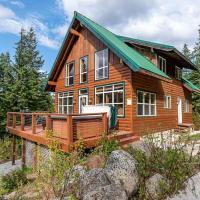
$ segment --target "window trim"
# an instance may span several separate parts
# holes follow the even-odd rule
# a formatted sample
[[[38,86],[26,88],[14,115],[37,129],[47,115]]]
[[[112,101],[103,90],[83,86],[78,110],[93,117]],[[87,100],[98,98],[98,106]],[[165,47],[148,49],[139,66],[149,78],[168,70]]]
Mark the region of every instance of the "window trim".
[[[167,74],[167,63],[166,59],[161,56],[158,56],[158,65],[157,65],[160,70],[166,74]],[[165,70],[163,70],[163,65],[161,70],[160,63],[160,58],[162,60],[162,64],[164,60],[165,62]]]
[[[136,116],[139,117],[156,117],[157,115],[157,98],[156,100],[157,94],[155,92],[151,92],[142,90],[136,90],[136,95],[137,93],[136,98]],[[139,103],[140,104],[142,104],[143,106],[143,115],[138,115],[138,96],[138,92],[147,93],[156,95],[155,96],[155,103],[153,104],[147,104],[150,105],[155,105],[155,114],[153,115],[144,115],[144,105],[146,104],[148,103],[144,103],[144,95],[143,98],[143,103]]]
[[[69,87],[74,85],[75,77],[75,61],[72,61],[65,64],[65,86],[68,87]],[[73,76],[70,76],[66,77],[66,67],[71,64],[73,63],[74,68],[74,72]],[[69,83],[69,78],[72,77],[73,77],[73,84],[68,85],[70,84],[66,84],[66,82],[67,78]]]
[[[109,54],[110,56],[109,49],[107,48],[105,48],[94,52],[94,79],[95,81],[99,81],[109,79]],[[97,77],[96,70],[97,72],[96,67],[96,53],[101,52],[99,51],[103,51],[106,50],[108,51],[108,66],[105,67],[106,66],[99,68],[101,69],[105,68],[104,69],[107,67],[108,71],[108,76],[106,77],[97,79]]]
[[[72,113],[74,113],[74,102],[73,104],[74,98],[74,91],[72,90],[68,90],[70,91],[58,92],[57,100],[58,102],[58,106],[57,104],[58,108],[57,106],[58,110],[59,115],[60,114],[64,114],[68,115],[69,114],[68,111],[68,107],[72,107]],[[71,97],[73,98],[72,105],[65,105],[67,108],[67,113],[65,113],[63,112],[64,110],[63,99],[65,98],[61,97],[62,101],[62,106],[61,104],[62,107],[62,113],[59,112],[59,106],[60,108],[59,99],[60,99],[59,94],[69,93],[68,94],[71,92],[73,93],[72,97],[71,95],[69,96],[69,95],[66,97]]]
[[[171,109],[172,107],[172,99],[171,95],[164,95],[164,109]],[[167,104],[165,104],[165,101],[167,97]],[[168,99],[169,97],[170,99],[170,104],[169,104]],[[168,107],[168,105],[169,105],[171,106]],[[167,106],[166,106],[166,105],[167,105]]]
[[[88,70],[89,72],[88,67],[89,56],[87,55],[80,57],[79,62],[79,84],[84,84],[88,83]],[[87,59],[87,71],[85,72],[87,75],[87,80],[85,82],[81,82],[81,75],[85,73],[81,73],[81,59],[86,57]]]
[[[182,69],[176,65],[175,66],[175,77],[177,80],[181,80],[182,76]],[[180,72],[179,76],[180,74],[180,77],[177,77],[176,71],[177,69],[181,71],[178,72]]]
[[[189,99],[187,98],[185,98],[184,105],[184,113],[189,113],[190,112],[189,103]],[[186,103],[187,101],[187,105],[186,107]]]
[[[118,118],[125,118],[125,82],[113,82],[113,83],[98,85],[94,86],[94,105],[99,105],[97,104],[96,103],[96,88],[100,87],[111,86],[111,85],[114,86],[112,85],[122,84],[123,86],[123,103],[119,103],[117,104],[122,104],[123,106],[123,115],[117,115]],[[104,100],[104,96],[103,94],[103,98]],[[103,104],[104,106],[104,103]]]

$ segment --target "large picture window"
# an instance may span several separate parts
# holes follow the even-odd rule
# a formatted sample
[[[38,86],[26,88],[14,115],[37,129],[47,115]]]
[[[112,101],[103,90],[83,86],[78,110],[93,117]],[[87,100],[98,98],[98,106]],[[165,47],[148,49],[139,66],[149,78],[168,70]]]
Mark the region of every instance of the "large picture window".
[[[117,107],[118,115],[119,116],[124,116],[124,84],[122,83],[118,83],[120,84],[114,84],[102,86],[95,87],[95,105],[112,105]]]
[[[74,62],[73,62],[66,64],[65,71],[65,85],[68,86],[75,84],[74,83]]]
[[[73,93],[74,95],[73,91],[67,91],[69,92],[58,93],[58,113],[65,114],[69,114],[73,113]]]
[[[99,51],[95,53],[95,80],[98,80],[108,78],[108,72],[109,74],[108,69],[108,49],[104,49],[104,50]]]
[[[156,116],[156,94],[154,93],[147,92],[141,91],[137,91],[137,115],[140,116]]]
[[[86,56],[81,58],[80,59],[80,83],[86,83],[87,82],[88,74],[88,57]]]

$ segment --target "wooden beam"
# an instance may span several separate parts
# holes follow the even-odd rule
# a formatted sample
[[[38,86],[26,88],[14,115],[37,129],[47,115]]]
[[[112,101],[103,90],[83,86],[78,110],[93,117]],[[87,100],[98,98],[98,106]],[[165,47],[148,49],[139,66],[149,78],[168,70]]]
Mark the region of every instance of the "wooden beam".
[[[36,132],[36,121],[35,117],[36,117],[33,113],[32,115],[32,133],[35,134]]]
[[[48,81],[48,85],[55,86],[56,86],[56,82],[52,81]]]
[[[23,137],[22,142],[22,167],[23,169],[26,165],[26,141]]]
[[[16,114],[13,114],[13,128],[17,127],[16,126]]]
[[[13,135],[13,139],[12,143],[13,141],[12,148],[12,165],[15,165],[16,153],[16,137],[17,136]]]
[[[73,121],[72,117],[73,116],[69,115],[67,117],[67,137],[69,142],[68,143],[70,146],[73,142],[73,123],[72,125]]]
[[[71,28],[70,31],[70,33],[76,36],[80,37],[81,35],[79,32],[74,29]]]
[[[103,127],[104,134],[107,134],[108,130],[108,122],[107,113],[103,113],[102,115],[102,119]]]
[[[21,113],[21,131],[24,131],[25,121],[25,117],[23,113]]]

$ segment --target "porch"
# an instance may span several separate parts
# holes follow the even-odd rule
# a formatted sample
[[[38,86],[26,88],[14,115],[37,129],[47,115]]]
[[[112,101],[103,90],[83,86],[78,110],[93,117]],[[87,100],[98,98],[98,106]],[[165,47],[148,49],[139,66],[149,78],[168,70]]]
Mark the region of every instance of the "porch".
[[[100,113],[74,114],[67,115],[54,113],[29,113],[7,112],[7,130],[9,133],[22,138],[26,140],[34,142],[38,144],[48,146],[53,141],[57,141],[60,146],[60,149],[66,152],[70,152],[80,139],[82,139],[86,148],[95,147],[101,138],[103,134],[108,133],[109,131],[109,124],[107,114],[106,112]],[[114,131],[114,133],[109,134],[109,137],[118,139],[123,146],[140,138],[138,136],[134,136],[131,132],[123,131]]]

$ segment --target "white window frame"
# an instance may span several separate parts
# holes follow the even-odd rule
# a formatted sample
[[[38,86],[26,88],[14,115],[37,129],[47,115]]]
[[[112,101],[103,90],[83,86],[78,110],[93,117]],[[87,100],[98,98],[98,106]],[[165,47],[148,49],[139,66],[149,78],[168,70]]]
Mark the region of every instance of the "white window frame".
[[[79,65],[80,76],[79,79],[80,77],[80,82],[81,84],[86,83],[87,83],[88,78],[88,56],[83,56],[85,57],[81,57],[80,60],[80,67]],[[87,63],[86,72],[82,72],[81,61],[81,59],[83,59],[86,58],[87,59]],[[86,74],[87,76],[85,83],[84,81],[83,83],[82,76],[84,74]]]
[[[101,80],[105,79],[109,77],[109,65],[108,67],[109,63],[108,65],[109,59],[109,55],[108,48],[104,49],[103,50],[95,52],[95,80]],[[101,52],[103,51],[103,66],[97,68],[97,55],[100,51]],[[97,74],[100,69],[103,69],[103,77],[101,78],[97,78]],[[108,57],[107,64],[106,66],[105,62],[106,64],[105,60],[105,51],[107,54],[107,59]],[[107,70],[107,74],[105,74],[106,72],[106,68]]]
[[[124,84],[122,83],[117,83],[115,84],[111,84],[100,86],[96,86],[95,89],[95,105],[103,105],[101,106],[108,105],[122,105],[123,107],[123,113],[122,115],[118,115],[118,117],[124,117],[125,113],[125,103],[124,88]],[[123,102],[121,103],[115,103],[114,100],[114,96],[115,92],[122,92],[123,96]],[[109,94],[107,93],[112,93],[112,103],[105,103],[105,94]],[[103,103],[101,104],[97,104],[96,99],[97,101],[96,95],[98,94],[103,94]],[[112,90],[108,91],[105,91],[105,87],[107,86],[112,86]],[[116,85],[122,85],[123,89],[117,90],[115,88]],[[102,88],[103,89],[102,92],[97,92],[98,87],[99,88]]]
[[[65,86],[70,86],[74,85],[74,75],[75,71],[74,73],[75,67],[75,62],[73,61],[74,62],[67,63],[65,66]],[[69,65],[72,64],[73,64],[73,75],[70,76],[69,73]],[[69,84],[70,77],[71,78],[73,78],[73,83],[71,84]]]
[[[169,109],[171,109],[171,96],[169,95],[164,95],[164,108]]]
[[[176,66],[175,67],[175,77],[176,79],[181,80],[182,75],[182,71],[180,67]],[[178,72],[178,73],[177,74],[177,72]]]
[[[137,115],[138,117],[142,117],[144,116],[144,117],[148,116],[152,117],[150,116],[157,116],[157,111],[156,98],[156,93],[148,92],[140,90],[137,90]],[[151,103],[151,99],[150,97],[149,99],[149,103],[145,103],[145,94],[149,94],[151,98],[151,94],[152,95],[154,95],[155,97],[155,103]],[[138,101],[138,94],[140,91],[143,95],[143,101],[142,103]],[[138,114],[138,105],[143,105],[143,113],[141,114],[142,115]],[[148,105],[149,107],[149,113],[148,115],[146,114],[145,113],[145,105]],[[154,106],[155,108],[154,113],[156,114],[152,115],[151,112],[151,106]]]
[[[69,113],[69,107],[72,107],[72,112],[73,114],[73,106],[74,96],[74,92],[72,91],[69,91],[65,92],[59,92],[58,95],[58,113],[63,114],[70,114],[72,113]],[[72,105],[69,105],[69,98],[72,98]],[[66,98],[67,103],[68,104],[64,105],[64,100]],[[67,113],[64,113],[64,109],[66,106]],[[62,105],[60,105],[60,99],[62,99]],[[60,110],[60,106],[61,108],[61,113]]]
[[[186,97],[184,104],[184,111],[185,113],[189,113],[189,101]]]
[[[167,73],[167,64],[166,59],[160,56],[158,56],[158,68],[165,73]],[[160,59],[162,63],[162,66],[160,66]]]

